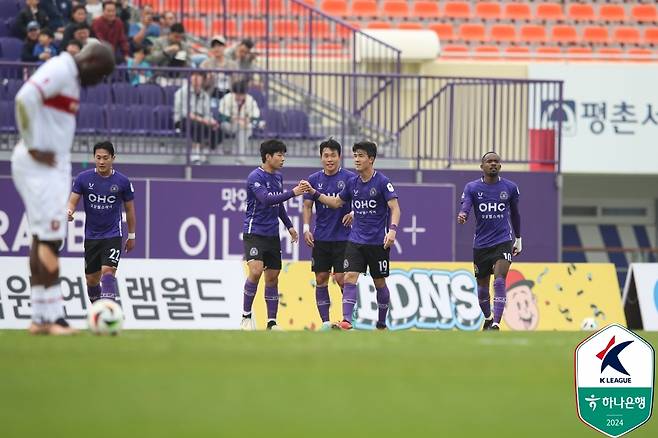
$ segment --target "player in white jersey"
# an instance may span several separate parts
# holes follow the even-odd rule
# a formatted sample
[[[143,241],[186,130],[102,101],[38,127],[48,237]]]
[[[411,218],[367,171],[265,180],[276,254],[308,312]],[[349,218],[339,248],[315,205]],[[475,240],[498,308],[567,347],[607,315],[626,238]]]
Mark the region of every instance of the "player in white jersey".
[[[79,106],[80,87],[98,84],[114,70],[114,58],[112,50],[107,44],[88,44],[75,58],[66,52],[47,61],[26,81],[17,94],[15,100],[16,118],[21,138],[14,150],[11,162],[13,181],[23,201],[33,237],[30,253],[32,323],[29,331],[34,334],[68,334],[73,333],[64,319],[63,300],[59,280],[59,247],[66,234],[66,208],[71,176],[71,151],[76,123],[75,117]]]

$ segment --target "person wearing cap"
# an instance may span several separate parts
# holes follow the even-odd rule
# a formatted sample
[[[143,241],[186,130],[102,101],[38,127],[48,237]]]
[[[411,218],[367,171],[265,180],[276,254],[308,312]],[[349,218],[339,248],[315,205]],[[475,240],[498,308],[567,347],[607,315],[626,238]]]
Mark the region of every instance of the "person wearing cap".
[[[162,36],[155,40],[150,54],[146,60],[152,65],[157,66],[184,67],[189,65],[190,55],[189,47],[185,39],[185,29],[182,23],[174,23],[171,27],[168,35]]]
[[[103,4],[103,15],[93,20],[92,29],[95,35],[99,40],[107,42],[114,48],[117,64],[122,63],[125,58],[130,55],[128,40],[126,36],[124,25],[122,21],[117,16],[117,6],[115,2],[106,0]]]
[[[213,70],[217,69],[224,70],[238,70],[237,63],[228,59],[224,54],[226,45],[224,37],[220,35],[216,35],[211,39],[209,52],[208,50],[209,57],[201,63],[200,68],[203,69]],[[222,72],[213,72],[208,75],[205,87],[210,92],[211,96],[217,99],[221,99],[226,94],[230,92],[231,74]]]
[[[33,21],[37,22],[40,28],[46,28],[49,24],[49,17],[39,6],[39,0],[26,0],[24,8],[18,14],[14,27],[14,32],[21,40],[27,36],[27,25]]]
[[[38,41],[40,29],[39,23],[37,21],[33,21],[28,24],[26,28],[27,34],[25,39],[23,45],[21,56],[21,61],[26,62],[34,62],[38,61],[38,57],[34,56],[34,49]]]
[[[38,58],[38,62],[42,63],[57,55],[59,50],[53,45],[53,41],[54,37],[53,32],[49,29],[41,29],[39,34],[38,41],[34,48],[33,55]]]
[[[141,11],[140,18],[140,22],[130,24],[129,31],[129,37],[133,47],[141,45],[152,45],[152,39],[158,38],[160,35],[160,26],[153,21],[153,8],[149,5],[145,5]]]

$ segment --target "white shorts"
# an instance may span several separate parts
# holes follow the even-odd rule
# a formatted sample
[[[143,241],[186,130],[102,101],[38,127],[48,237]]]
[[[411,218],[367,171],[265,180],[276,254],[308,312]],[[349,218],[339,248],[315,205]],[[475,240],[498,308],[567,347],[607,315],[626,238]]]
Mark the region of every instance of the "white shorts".
[[[37,162],[30,156],[25,147],[20,144],[14,149],[12,157],[12,175],[15,186],[23,201],[32,235],[36,235],[41,241],[53,241],[62,240],[66,237],[67,229],[67,221],[66,208],[69,195],[71,182],[70,169],[70,163],[61,163],[56,167],[50,167]]]

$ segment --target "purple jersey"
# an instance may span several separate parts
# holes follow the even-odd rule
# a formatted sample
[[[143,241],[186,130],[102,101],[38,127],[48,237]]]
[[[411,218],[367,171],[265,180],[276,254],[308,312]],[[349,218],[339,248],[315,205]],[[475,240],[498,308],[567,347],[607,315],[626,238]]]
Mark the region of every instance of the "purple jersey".
[[[351,229],[342,224],[342,218],[351,211],[351,207],[347,202],[341,209],[332,209],[323,204],[315,200],[316,220],[314,232],[314,239],[318,241],[347,241]],[[316,172],[309,177],[308,181],[313,188],[319,192],[328,196],[337,196],[346,186],[348,181],[356,176],[353,172],[340,168],[336,174],[329,176],[325,174],[323,170]],[[311,194],[304,194],[304,200],[312,200]]]
[[[122,203],[134,200],[134,189],[128,178],[113,169],[111,175],[104,177],[97,173],[95,168],[80,173],[74,180],[72,192],[79,194],[83,198],[84,208],[86,214],[85,229],[85,238],[90,240],[114,238],[122,236],[121,224],[122,220]]]
[[[388,229],[388,218],[389,214],[388,201],[398,197],[390,180],[384,175],[376,171],[367,182],[363,182],[360,176],[356,175],[349,180],[345,188],[338,196],[345,202],[351,201],[351,207],[354,212],[354,220],[348,240],[354,243],[374,245],[383,245],[385,235]]]
[[[246,215],[243,226],[243,233],[265,236],[279,236],[279,229],[278,220],[282,220],[287,229],[291,228],[292,224],[282,203],[294,196],[293,192],[283,191],[283,178],[279,172],[269,173],[259,167],[250,173],[247,180],[247,204]]]
[[[493,184],[486,184],[483,178],[467,183],[464,189],[461,199],[462,206],[460,210],[468,215],[472,206],[476,215],[476,225],[473,248],[488,248],[502,243],[512,241],[515,237],[520,237],[520,218],[518,207],[520,193],[517,186],[514,182],[499,177],[497,182]]]

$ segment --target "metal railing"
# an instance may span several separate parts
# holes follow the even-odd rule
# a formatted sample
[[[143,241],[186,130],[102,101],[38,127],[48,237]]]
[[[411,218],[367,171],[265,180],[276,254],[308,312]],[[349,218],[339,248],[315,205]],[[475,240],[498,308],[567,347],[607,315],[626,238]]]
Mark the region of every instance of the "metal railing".
[[[254,124],[247,146],[236,147],[234,137],[226,135],[222,141],[204,142],[211,162],[221,162],[225,158],[258,156],[258,143],[265,137],[280,137],[288,143],[290,157],[315,157],[317,141],[332,135],[347,145],[366,138],[376,141],[380,147],[378,158],[395,160],[394,166],[415,169],[449,168],[468,163],[478,163],[484,151],[496,149],[506,162],[523,164],[523,169],[557,171],[559,162],[561,118],[546,115],[547,102],[560,107],[563,84],[559,81],[484,79],[355,73],[312,73],[292,71],[257,71],[258,77],[251,81],[249,92],[261,110],[260,122]],[[74,151],[86,152],[90,143],[100,138],[119,138],[123,154],[145,154],[160,160],[172,157],[178,160],[189,155],[191,140],[189,127],[175,126],[173,120],[175,95],[180,86],[189,86],[191,73],[200,72],[208,78],[223,74],[232,78],[244,76],[245,71],[174,68],[129,69],[120,67],[106,84],[83,90]],[[6,62],[0,64],[0,116],[0,150],[11,148],[16,139],[12,97],[36,65]],[[135,86],[130,84],[135,75],[149,71],[148,81]],[[219,120],[219,95],[211,99],[213,117]]]

